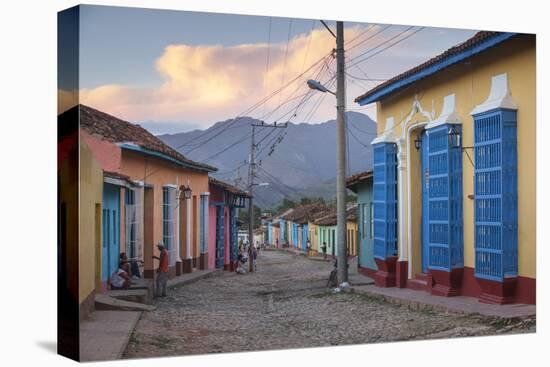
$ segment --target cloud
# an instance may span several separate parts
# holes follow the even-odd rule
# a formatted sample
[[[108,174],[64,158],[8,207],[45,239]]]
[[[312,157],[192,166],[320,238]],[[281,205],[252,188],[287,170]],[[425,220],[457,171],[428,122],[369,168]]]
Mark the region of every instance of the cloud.
[[[329,53],[335,47],[335,40],[325,29],[319,28],[310,33],[297,35],[289,41],[269,45],[265,43],[245,44],[227,47],[221,45],[195,46],[182,44],[168,45],[154,63],[154,67],[164,81],[157,86],[140,88],[133,86],[112,84],[80,90],[80,102],[130,121],[161,121],[165,122],[188,121],[206,127],[217,121],[235,117],[267,95],[299,75],[313,63]],[[290,97],[300,95],[308,91],[305,81],[316,76],[311,70],[267,103],[247,115],[259,117]],[[322,121],[335,115],[333,96],[327,95],[313,120]],[[357,84],[348,84],[348,102],[350,106],[354,97],[365,90]],[[365,27],[355,26],[346,29],[345,37],[350,40],[364,32]],[[384,36],[382,34],[362,44],[361,48],[380,43]],[[325,81],[335,71],[335,62],[324,74]],[[311,109],[312,103],[304,109],[302,119]],[[267,52],[269,52],[269,67],[266,73]],[[322,95],[314,95],[311,102],[317,101]],[[288,110],[281,107],[280,115]],[[275,113],[270,119],[277,118]]]

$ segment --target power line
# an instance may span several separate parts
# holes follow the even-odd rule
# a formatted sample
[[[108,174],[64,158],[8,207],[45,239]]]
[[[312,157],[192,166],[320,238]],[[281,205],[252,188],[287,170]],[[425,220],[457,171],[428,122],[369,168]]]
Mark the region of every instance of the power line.
[[[362,40],[358,43],[351,47],[346,48],[346,52],[348,52],[362,44],[371,39],[375,37],[379,34],[385,31],[391,27],[393,26],[391,25],[386,25],[386,26],[382,28],[382,29],[366,38]]]
[[[201,163],[203,163],[212,159],[216,157],[233,147],[241,143],[247,139],[252,135],[249,133],[240,139],[218,152],[201,161]]]
[[[285,51],[284,59],[282,76],[281,77],[281,85],[285,84],[284,83],[286,68],[287,59],[288,53],[288,48],[291,35],[292,21],[294,20],[291,18],[290,17],[289,22],[288,33]],[[279,103],[280,101],[281,95],[279,95]]]
[[[425,28],[426,27],[421,27],[416,30],[410,33],[404,37],[391,44],[384,48],[360,60],[349,66],[350,67],[363,62],[379,54],[411,37]],[[392,37],[391,39],[360,55],[351,59],[350,62],[355,60],[360,57],[386,43],[393,39],[397,38],[396,37]],[[401,35],[411,29],[413,27],[409,27],[408,29],[400,33],[398,36]]]
[[[274,91],[242,112],[232,121],[224,126],[223,125],[222,131],[224,131],[231,127],[235,123],[246,115],[258,108],[261,105],[265,103],[286,88],[296,81],[300,79],[303,75],[313,69],[317,66],[322,63],[325,58],[331,55],[331,53],[327,53],[327,54],[319,59],[311,65],[303,72],[288,82],[280,88]],[[194,137],[193,140],[198,139],[214,131],[222,126],[219,124],[213,128],[206,130],[198,136]],[[200,141],[192,146],[199,146],[204,144],[220,134],[216,134],[216,135],[206,140]],[[186,142],[174,148],[176,150],[188,145],[189,141]],[[190,152],[186,152],[187,155]]]

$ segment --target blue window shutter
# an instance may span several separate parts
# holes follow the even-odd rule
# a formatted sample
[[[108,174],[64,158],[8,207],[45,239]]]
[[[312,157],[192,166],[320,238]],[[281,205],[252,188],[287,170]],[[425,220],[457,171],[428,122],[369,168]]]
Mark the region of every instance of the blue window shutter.
[[[231,262],[236,261],[238,256],[238,242],[237,217],[237,211],[235,207],[231,207],[230,212],[230,239],[231,245],[230,258]]]
[[[428,130],[428,172],[429,176],[428,193],[428,215],[429,237],[428,269],[450,271],[454,268],[463,267],[463,227],[462,162],[462,149],[450,147],[448,132],[451,126],[447,124]],[[460,135],[461,131],[461,125],[452,126]]]
[[[479,114],[474,116],[474,147],[475,167],[474,194],[475,222],[475,273],[476,277],[499,281],[503,281],[507,277],[517,276],[518,268],[517,172],[517,116],[515,110],[498,109]]]
[[[396,145],[393,143],[379,143],[373,145],[374,159],[374,178],[373,182],[374,200],[374,257],[381,259],[385,259],[391,256],[397,256],[397,168]]]
[[[216,232],[216,268],[223,268],[224,262],[224,234],[225,230],[224,221],[225,221],[224,214],[224,205],[218,205],[216,209],[217,209]]]

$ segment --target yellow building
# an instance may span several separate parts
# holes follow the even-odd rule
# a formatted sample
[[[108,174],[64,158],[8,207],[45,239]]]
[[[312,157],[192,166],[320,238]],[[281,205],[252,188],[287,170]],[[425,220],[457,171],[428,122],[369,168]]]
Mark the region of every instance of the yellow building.
[[[418,66],[383,83],[355,99],[361,105],[377,103],[378,136],[372,141],[374,152],[375,257],[379,270],[374,278],[378,286],[396,286],[425,290],[437,295],[447,296],[460,295],[478,297],[482,303],[535,303],[536,273],[536,142],[535,92],[536,64],[535,36],[511,33],[479,32],[475,36]]]

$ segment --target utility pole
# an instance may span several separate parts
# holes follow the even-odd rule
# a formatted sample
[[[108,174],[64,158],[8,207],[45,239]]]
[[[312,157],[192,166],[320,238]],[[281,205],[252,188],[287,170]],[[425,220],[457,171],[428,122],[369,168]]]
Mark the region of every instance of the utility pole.
[[[248,220],[249,246],[248,254],[249,256],[249,272],[254,272],[253,263],[253,256],[252,252],[253,240],[253,225],[254,221],[253,214],[253,187],[258,184],[254,184],[254,179],[256,175],[255,171],[256,167],[255,157],[255,153],[257,146],[255,142],[255,127],[267,128],[266,127],[275,129],[280,128],[286,128],[288,124],[281,125],[271,124],[265,124],[262,120],[261,124],[251,124],[252,129],[251,142],[251,146],[249,166],[248,175],[248,191],[250,195],[249,202],[249,216]]]
[[[346,187],[345,183],[346,169],[346,147],[345,94],[345,66],[344,43],[344,29],[342,21],[337,21],[336,26],[336,45],[337,75],[337,88],[336,92],[337,104],[337,181],[336,185],[337,213],[337,237],[338,255],[337,270],[338,284],[348,281],[347,245],[346,210]]]
[[[251,148],[249,165],[248,176],[248,190],[250,195],[249,202],[248,225],[249,241],[248,257],[249,267],[249,272],[253,272],[253,255],[252,251],[253,241],[253,191],[255,171],[255,151],[256,147],[255,142],[255,125],[252,123]]]

